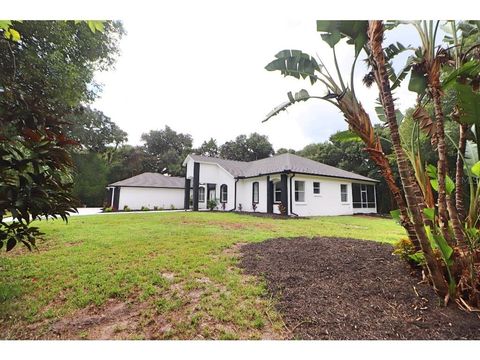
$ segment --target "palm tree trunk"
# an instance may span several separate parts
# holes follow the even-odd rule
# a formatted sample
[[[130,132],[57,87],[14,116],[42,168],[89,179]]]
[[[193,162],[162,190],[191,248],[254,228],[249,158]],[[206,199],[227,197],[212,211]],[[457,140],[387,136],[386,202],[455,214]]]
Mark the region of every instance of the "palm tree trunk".
[[[376,136],[371,122],[369,116],[364,109],[360,102],[354,102],[352,97],[347,94],[339,102],[339,106],[344,115],[346,120],[349,125],[351,130],[355,133],[362,139],[366,146],[366,150],[375,164],[379,167],[400,212],[400,216],[401,224],[405,229],[416,250],[420,250],[420,245],[414,228],[409,216],[404,198],[400,189],[397,185],[389,163],[383,151],[380,141]]]
[[[402,147],[395,114],[394,104],[389,82],[382,45],[384,28],[382,21],[370,21],[368,32],[370,49],[376,68],[376,80],[379,87],[382,103],[391,133],[393,147],[397,159],[400,176],[405,194],[407,205],[412,214],[413,224],[427,263],[427,269],[430,275],[435,291],[441,296],[446,296],[448,293],[448,287],[441,268],[434,255],[424,228],[422,214],[420,210],[418,194],[422,191],[417,191],[418,185],[414,178],[411,166]]]
[[[464,159],[466,147],[467,128],[467,124],[460,124],[458,151],[456,163],[455,193],[455,206],[458,212],[459,220],[464,224],[466,217],[464,202],[463,186],[464,166]]]
[[[375,148],[367,148],[366,151],[369,152],[371,158],[380,169],[389,189],[400,212],[400,218],[401,224],[407,232],[409,238],[412,242],[416,251],[421,249],[413,224],[410,219],[405,201],[401,191],[395,181],[394,176],[387,158],[381,149],[380,141],[377,138],[378,144]],[[379,146],[380,150],[377,150]]]
[[[434,104],[434,109],[436,121],[437,143],[438,160],[437,164],[438,190],[438,211],[440,223],[440,227],[443,235],[450,245],[455,245],[448,230],[448,218],[450,217],[455,238],[457,244],[464,244],[464,235],[457,211],[452,204],[452,199],[447,195],[446,188],[447,164],[446,146],[444,128],[444,117],[441,104],[441,94],[439,88],[439,71],[436,70],[436,66],[432,66],[432,71],[429,77],[429,81],[431,84],[431,91]]]

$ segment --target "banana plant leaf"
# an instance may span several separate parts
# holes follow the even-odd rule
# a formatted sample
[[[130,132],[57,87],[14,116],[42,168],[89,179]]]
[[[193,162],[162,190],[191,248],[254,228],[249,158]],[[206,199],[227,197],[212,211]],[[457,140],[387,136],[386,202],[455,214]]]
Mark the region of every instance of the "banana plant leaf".
[[[312,85],[319,79],[315,73],[316,71],[320,71],[320,67],[314,57],[299,50],[283,50],[275,55],[275,59],[264,68],[269,71],[280,71],[282,75],[294,77],[298,79],[302,78],[304,79],[308,77]]]
[[[328,43],[332,48],[343,38],[348,38],[347,43],[355,45],[355,55],[357,56],[367,43],[368,39],[367,31],[368,29],[368,20],[317,20],[317,31],[326,34],[322,34],[322,39]]]

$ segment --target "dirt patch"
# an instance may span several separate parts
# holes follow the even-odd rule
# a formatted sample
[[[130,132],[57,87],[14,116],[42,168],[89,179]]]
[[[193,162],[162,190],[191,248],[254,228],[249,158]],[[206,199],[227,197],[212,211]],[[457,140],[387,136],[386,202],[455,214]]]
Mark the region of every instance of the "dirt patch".
[[[129,339],[131,334],[136,334],[137,327],[143,306],[137,304],[122,302],[115,299],[109,299],[103,306],[99,307],[92,305],[80,310],[69,316],[61,319],[51,324],[49,333],[46,338],[53,339],[76,339],[80,338],[91,339]]]
[[[242,246],[241,266],[247,274],[262,276],[266,279],[269,292],[278,299],[277,309],[282,315],[292,338],[309,339],[480,339],[480,318],[477,314],[463,312],[454,305],[441,307],[437,298],[428,284],[422,283],[419,274],[411,271],[407,264],[392,255],[393,248],[389,245],[360,240],[332,238],[298,238],[294,239],[277,239]]]

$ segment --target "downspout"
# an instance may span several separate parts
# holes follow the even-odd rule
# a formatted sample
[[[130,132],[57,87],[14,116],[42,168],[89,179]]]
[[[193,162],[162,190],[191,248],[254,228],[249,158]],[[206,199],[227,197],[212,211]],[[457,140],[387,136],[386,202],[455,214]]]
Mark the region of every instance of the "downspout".
[[[293,173],[293,174],[290,178],[290,213],[298,217],[299,215],[293,212],[293,206],[292,189],[292,180],[295,176],[295,173]]]
[[[234,190],[234,208],[228,211],[231,212],[232,212],[236,210],[237,198],[237,183],[239,180],[239,178],[237,178],[235,179]]]

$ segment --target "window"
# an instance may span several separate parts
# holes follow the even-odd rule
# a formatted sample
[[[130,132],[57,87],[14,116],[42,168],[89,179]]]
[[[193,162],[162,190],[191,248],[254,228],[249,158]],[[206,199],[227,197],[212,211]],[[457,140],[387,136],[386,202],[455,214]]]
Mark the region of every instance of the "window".
[[[295,181],[295,201],[298,202],[305,202],[305,182],[303,181]]]
[[[253,203],[258,204],[259,202],[259,183],[257,182],[253,182],[252,187],[252,201]]]
[[[313,182],[313,193],[316,194],[320,194],[320,182]]]
[[[227,185],[223,184],[220,188],[220,202],[222,203],[226,203],[228,200],[228,189]]]
[[[281,184],[282,183],[278,182],[274,184],[274,202],[276,203],[280,203],[281,201]]]
[[[341,184],[341,202],[346,202],[348,201],[348,197],[347,186],[346,184]]]
[[[354,183],[352,185],[353,204],[353,208],[375,208],[375,190],[374,185],[371,185]]]
[[[203,187],[199,187],[198,192],[198,201],[201,202],[205,202],[205,188]]]

